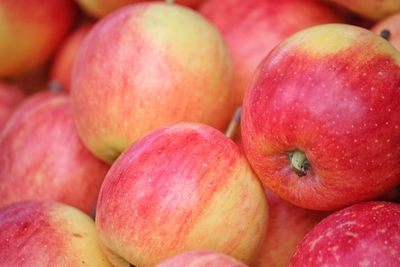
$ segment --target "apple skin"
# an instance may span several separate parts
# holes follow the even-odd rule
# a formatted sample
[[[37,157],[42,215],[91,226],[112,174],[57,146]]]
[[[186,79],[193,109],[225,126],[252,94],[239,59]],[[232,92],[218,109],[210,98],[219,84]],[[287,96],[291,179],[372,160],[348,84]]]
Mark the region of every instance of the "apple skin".
[[[112,267],[102,251],[98,243],[96,234],[94,221],[89,216],[77,209],[60,203],[48,201],[27,201],[15,203],[0,209],[0,266],[85,266]]]
[[[222,267],[220,266],[227,267],[245,267],[248,266],[236,260],[235,259],[224,254],[210,251],[190,251],[173,257],[162,262],[155,267]]]
[[[295,251],[298,244],[313,227],[330,213],[325,212],[310,210],[298,207],[287,202],[282,199],[266,187],[265,190],[269,207],[269,217],[267,230],[265,239],[255,262],[251,267],[287,267],[291,257]]]
[[[77,2],[82,9],[88,14],[96,18],[101,18],[116,10],[125,6],[141,2],[145,2],[150,0],[77,0]],[[179,4],[185,5],[191,7],[195,7],[200,4],[204,0],[175,0],[174,3]]]
[[[312,27],[292,35],[272,51],[260,65],[252,83],[248,90],[243,104],[241,129],[244,151],[254,170],[265,185],[288,202],[305,208],[321,210],[333,210],[380,196],[399,183],[400,175],[400,148],[397,144],[400,139],[400,65],[400,55],[386,40],[363,28],[342,24],[326,24]],[[289,155],[294,152],[298,154],[304,153],[309,163],[304,173],[294,171]]]
[[[80,139],[75,127],[71,114],[69,98],[64,94],[49,92],[41,92],[26,98],[14,112],[0,134],[0,207],[19,201],[34,199],[42,200],[46,199],[58,201],[71,205],[89,213],[95,208],[97,197],[102,182],[110,166],[99,160],[86,149]]]
[[[60,89],[65,92],[70,92],[71,84],[71,80],[73,65],[83,40],[90,30],[94,24],[91,23],[82,25],[73,32],[63,41],[62,46],[58,50],[54,58],[50,71],[50,77],[51,83],[55,83],[57,86],[61,87]]]
[[[188,121],[208,124],[223,131],[228,124],[234,109],[231,99],[232,64],[228,49],[218,31],[202,17],[193,10],[176,5],[150,2],[132,5],[119,10],[99,21],[85,38],[74,66],[73,73],[71,94],[74,116],[80,136],[88,148],[101,159],[111,162],[127,147],[145,134],[163,125],[177,122]]]
[[[219,131],[209,126],[191,123],[181,123],[159,128],[150,133],[131,146],[113,163],[102,185],[96,209],[96,227],[102,245],[111,262],[117,267],[128,266],[128,262],[135,266],[153,266],[170,257],[186,251],[205,249],[227,254],[249,265],[253,261],[264,237],[268,218],[268,207],[261,183],[250,167],[237,145]],[[209,234],[218,232],[222,234]]]
[[[231,51],[234,65],[234,84],[235,104],[241,105],[245,91],[251,80],[258,65],[271,49],[288,36],[302,29],[319,24],[338,22],[343,22],[344,20],[340,15],[331,8],[320,1],[310,0],[248,0],[244,1],[238,0],[207,0],[199,8],[199,12],[203,15],[219,29],[226,41]]]
[[[387,17],[395,13],[400,12],[400,2],[397,0],[325,0],[325,1],[334,3],[344,7],[355,13],[374,21],[378,21]]]
[[[0,82],[0,129],[3,129],[4,125],[15,109],[24,98],[25,96],[24,92],[17,86],[16,85],[8,84],[4,82]]]
[[[76,9],[72,0],[28,0],[24,1],[4,0],[0,0],[0,77],[15,76],[26,72],[38,67],[50,58],[50,57],[62,40],[66,35],[73,23]]]
[[[396,49],[400,51],[400,13],[397,13],[382,20],[375,24],[371,29],[371,31],[379,35],[382,35],[382,31],[387,30],[390,32],[388,40]]]
[[[300,243],[290,261],[289,267],[305,266],[400,266],[400,205],[395,203],[374,201],[359,203],[336,212],[324,219],[311,230]]]

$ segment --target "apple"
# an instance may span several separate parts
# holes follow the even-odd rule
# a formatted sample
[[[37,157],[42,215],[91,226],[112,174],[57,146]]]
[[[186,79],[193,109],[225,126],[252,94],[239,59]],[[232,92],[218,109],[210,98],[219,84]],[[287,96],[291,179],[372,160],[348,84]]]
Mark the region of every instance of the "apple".
[[[381,201],[372,201],[359,203],[338,211],[332,214],[323,220],[310,231],[300,243],[290,261],[289,267],[304,266],[395,266],[400,266],[400,205],[393,203]]]
[[[287,267],[292,255],[295,251],[298,244],[311,229],[324,218],[328,215],[328,212],[314,211],[298,207],[285,201],[267,188],[264,188],[269,206],[269,216],[267,230],[265,239],[255,262],[251,267]]]
[[[102,252],[97,239],[94,222],[89,216],[77,209],[60,203],[48,201],[27,201],[12,204],[0,209],[0,266],[87,266],[108,267],[112,266]]]
[[[73,0],[27,0],[23,1],[5,0],[0,0],[0,77],[15,76],[26,72],[38,67],[47,61],[70,29],[74,20],[75,8]]]
[[[77,0],[77,2],[82,9],[88,14],[94,17],[99,18],[103,17],[108,14],[116,10],[125,6],[141,2],[145,2],[150,0]],[[173,2],[191,7],[195,7],[200,4],[204,0],[175,0]],[[168,0],[165,1],[168,2]]]
[[[204,249],[227,254],[249,265],[253,261],[264,237],[268,216],[268,207],[262,186],[258,178],[253,172],[237,145],[219,131],[209,126],[195,123],[179,123],[156,129],[126,149],[111,167],[102,185],[96,209],[96,226],[101,244],[112,264],[117,267],[130,265],[139,266],[153,266],[170,257],[187,251]]]
[[[167,124],[185,121],[204,123],[223,131],[227,125],[235,108],[231,100],[232,64],[228,49],[218,31],[202,17],[193,10],[175,5],[151,2],[132,5],[119,10],[99,21],[85,38],[75,62],[72,77],[71,97],[74,116],[80,136],[87,147],[98,157],[112,163],[125,148],[150,131]]]
[[[0,134],[0,207],[19,201],[34,199],[41,200],[45,199],[59,201],[76,207],[88,213],[95,207],[98,194],[102,182],[109,168],[108,164],[99,160],[87,150],[81,141],[75,127],[72,117],[69,98],[65,94],[49,92],[41,92],[26,98],[14,112],[7,122]]]
[[[236,260],[235,259],[224,254],[210,251],[190,251],[173,257],[162,262],[155,267],[222,267],[220,266],[227,267],[245,267],[248,266]]]
[[[0,82],[0,129],[3,129],[4,125],[15,109],[24,98],[25,96],[23,92],[18,86],[10,84],[4,82]]]
[[[375,24],[371,29],[373,32],[388,40],[396,49],[400,51],[400,28],[399,30],[400,24],[400,10],[399,13],[397,13],[382,20]]]
[[[346,8],[355,13],[363,16],[371,20],[376,21],[386,18],[390,15],[400,11],[400,2],[397,0],[326,0],[327,2],[331,2],[339,5]]]
[[[244,151],[250,163],[264,185],[290,203],[306,208],[320,210],[335,210],[359,202],[375,198],[389,190],[400,182],[400,147],[396,144],[400,139],[400,64],[400,54],[386,40],[363,28],[344,24],[326,24],[308,28],[297,33],[288,38],[275,48],[261,63],[247,92],[242,109],[241,131]]]
[[[219,29],[226,41],[231,51],[234,65],[234,86],[235,104],[241,105],[245,91],[253,76],[254,71],[263,58],[268,54],[270,50],[285,38],[301,29],[319,24],[337,22],[343,22],[344,20],[340,15],[331,8],[320,1],[314,0],[285,0],[281,1],[249,0],[245,1],[239,0],[207,0],[199,8],[199,12],[203,15]]]
[[[80,47],[84,38],[88,33],[93,25],[92,23],[88,23],[78,27],[75,31],[70,34],[67,39],[63,41],[62,46],[58,50],[55,56],[51,66],[50,73],[50,77],[51,83],[55,86],[60,87],[60,89],[66,92],[70,92],[72,70],[75,59],[78,53]]]

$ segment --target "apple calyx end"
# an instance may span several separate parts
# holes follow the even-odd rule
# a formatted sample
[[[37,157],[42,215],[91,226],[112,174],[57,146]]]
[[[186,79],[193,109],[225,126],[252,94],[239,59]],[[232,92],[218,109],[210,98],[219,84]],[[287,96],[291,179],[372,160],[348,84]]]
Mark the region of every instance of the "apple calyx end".
[[[389,41],[391,34],[390,30],[386,29],[384,29],[380,32],[380,36],[386,40]]]
[[[310,169],[311,169],[311,165],[306,156],[305,153],[299,150],[295,150],[295,151],[289,153],[289,158],[293,171],[300,177],[305,176]]]

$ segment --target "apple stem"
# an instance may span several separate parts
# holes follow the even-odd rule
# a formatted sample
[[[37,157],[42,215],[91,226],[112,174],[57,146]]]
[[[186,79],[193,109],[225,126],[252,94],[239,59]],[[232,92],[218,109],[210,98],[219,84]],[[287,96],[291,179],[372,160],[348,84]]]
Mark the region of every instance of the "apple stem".
[[[169,4],[173,4],[174,2],[174,0],[166,0],[166,3]]]
[[[238,107],[235,112],[234,115],[231,120],[226,131],[225,130],[225,134],[227,137],[232,139],[235,135],[237,131],[240,124],[241,114],[241,107]]]
[[[380,36],[385,39],[388,40],[390,39],[391,33],[388,29],[384,29],[380,32]]]
[[[295,173],[300,177],[301,177],[306,175],[308,170],[311,168],[311,165],[306,156],[304,152],[297,150],[296,151],[289,153],[289,157],[291,164],[291,166]]]

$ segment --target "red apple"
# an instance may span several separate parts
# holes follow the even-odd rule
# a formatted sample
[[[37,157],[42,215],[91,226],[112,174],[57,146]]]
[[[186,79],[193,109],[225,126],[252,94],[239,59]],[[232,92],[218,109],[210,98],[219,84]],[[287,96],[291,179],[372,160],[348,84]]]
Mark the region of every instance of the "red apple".
[[[384,267],[393,266],[400,266],[400,205],[388,202],[379,202],[372,201],[368,202],[359,203],[334,213],[323,220],[310,231],[300,243],[290,261],[289,267],[320,266],[380,266]]]
[[[14,202],[33,199],[46,199],[59,201],[79,208],[88,213],[95,207],[98,194],[102,182],[109,167],[91,154],[84,146],[80,140],[72,118],[68,96],[62,94],[49,92],[42,92],[29,97],[15,110],[0,135],[0,207]]]
[[[105,179],[101,189],[97,206],[96,225],[101,243],[111,262],[117,267],[130,265],[139,266],[153,266],[170,257],[186,251],[204,249],[224,253],[248,264],[253,261],[264,237],[267,219],[267,204],[261,184],[250,168],[246,159],[234,142],[212,127],[200,124],[182,123],[159,128],[144,137],[128,148],[113,164]]]
[[[210,251],[191,251],[175,256],[160,263],[155,267],[245,267],[248,266],[234,259],[224,254]]]
[[[90,30],[93,24],[84,24],[70,34],[59,49],[56,54],[50,70],[50,78],[51,82],[56,84],[57,87],[61,87],[62,91],[68,92],[70,91],[72,70],[75,59],[77,55],[82,42]]]
[[[400,13],[396,13],[396,14],[389,17],[376,23],[371,29],[371,31],[372,31],[384,38],[388,40],[396,49],[400,51]]]
[[[99,18],[103,17],[108,14],[122,7],[136,3],[150,1],[148,0],[77,0],[77,2],[84,11],[90,15]],[[174,3],[180,4],[192,7],[195,7],[200,4],[203,0],[175,0]]]
[[[0,77],[17,75],[33,69],[47,61],[65,36],[73,23],[75,10],[74,5],[72,0],[27,0],[23,1],[7,0],[0,0]]]
[[[20,88],[14,85],[9,84],[2,82],[0,82],[0,129],[4,129],[3,128],[6,122],[14,110],[24,98],[24,94]]]
[[[69,206],[54,202],[48,202],[31,201],[15,203],[0,209],[0,266],[37,266],[83,266],[112,267],[102,252],[98,243],[94,223],[91,218],[77,209]]]
[[[255,267],[287,267],[290,259],[292,255],[295,251],[298,244],[311,229],[325,217],[328,215],[327,212],[315,211],[302,208],[293,205],[285,201],[268,189],[264,188],[269,206],[269,217],[267,230],[265,239],[256,261],[252,266]]]
[[[343,18],[338,15],[334,10],[320,1],[314,0],[249,0],[245,1],[239,0],[207,0],[200,6],[199,11],[219,29],[226,41],[232,53],[234,65],[234,90],[236,104],[241,105],[245,91],[251,79],[256,68],[261,61],[269,52],[274,47],[285,38],[294,33],[304,28],[319,24],[335,22],[342,22]]]
[[[97,156],[107,161],[111,162],[127,147],[148,132],[166,124],[184,121],[204,123],[224,131],[234,110],[230,97],[231,91],[231,60],[226,46],[217,30],[202,17],[193,10],[175,5],[151,2],[132,5],[111,14],[100,21],[94,26],[83,43],[74,66],[71,93],[74,116],[79,133],[87,147]]]
[[[284,41],[269,54],[261,64],[247,93],[243,106],[241,129],[244,150],[253,168],[265,185],[284,199],[294,204],[305,208],[323,210],[334,210],[361,201],[376,198],[400,182],[400,148],[397,144],[400,139],[400,54],[386,40],[363,28],[344,24],[326,24],[312,27],[296,33]]]

